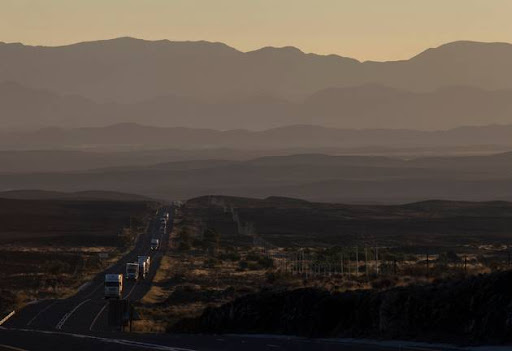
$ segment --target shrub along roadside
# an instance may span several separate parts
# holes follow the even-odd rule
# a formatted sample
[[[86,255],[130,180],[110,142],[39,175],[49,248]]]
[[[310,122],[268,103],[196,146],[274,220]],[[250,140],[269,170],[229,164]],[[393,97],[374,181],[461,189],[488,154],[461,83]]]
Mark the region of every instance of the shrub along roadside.
[[[319,289],[299,289],[291,291],[264,291],[260,293],[248,295],[217,308],[206,309],[200,317],[180,321],[168,330],[174,332],[232,333],[264,333],[285,334],[312,337],[361,337],[407,339],[460,343],[503,343],[512,341],[512,272],[501,272],[493,274],[477,276],[455,281],[443,281],[428,285],[402,287],[381,291],[356,291],[340,293],[332,293]]]

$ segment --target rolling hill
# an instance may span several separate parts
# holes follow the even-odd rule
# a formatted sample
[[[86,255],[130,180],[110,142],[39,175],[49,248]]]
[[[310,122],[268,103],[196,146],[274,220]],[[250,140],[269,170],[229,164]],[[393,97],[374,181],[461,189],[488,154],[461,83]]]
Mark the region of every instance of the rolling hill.
[[[154,198],[174,200],[212,194],[254,197],[279,196],[294,197],[317,201],[346,202],[371,202],[392,203],[439,199],[480,201],[487,200],[510,200],[512,181],[512,153],[494,155],[463,157],[441,157],[406,160],[388,157],[332,156],[314,154],[259,158],[245,161],[202,161],[174,162],[147,166],[98,169],[91,171],[0,174],[1,190],[35,189],[70,192],[92,190],[103,190],[133,193]]]

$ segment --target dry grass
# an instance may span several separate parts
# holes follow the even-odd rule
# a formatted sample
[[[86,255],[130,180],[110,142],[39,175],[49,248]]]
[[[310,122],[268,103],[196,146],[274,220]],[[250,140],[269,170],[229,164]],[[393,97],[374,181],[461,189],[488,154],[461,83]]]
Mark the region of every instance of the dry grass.
[[[159,332],[158,328],[162,325],[172,324],[183,318],[197,316],[201,314],[204,308],[223,304],[242,294],[257,291],[259,287],[265,284],[267,270],[239,271],[238,262],[224,261],[212,266],[204,265],[210,257],[206,253],[197,251],[189,251],[181,252],[172,250],[165,253],[160,267],[153,282],[153,286],[143,299],[137,309],[144,323],[145,328],[137,328],[136,331]]]
[[[150,320],[144,319],[146,320],[138,320],[132,321],[132,332],[143,333],[161,333],[165,332],[166,328],[166,323],[160,321],[156,321]]]
[[[142,299],[141,302],[144,304],[156,304],[164,302],[168,295],[168,290],[165,286],[165,282],[168,281],[172,273],[173,267],[174,266],[173,261],[170,256],[164,255],[162,258],[159,269],[158,269],[153,281],[151,288]]]
[[[162,260],[162,264],[155,278],[153,286],[137,308],[142,319],[138,331],[160,332],[159,328],[163,325],[171,326],[180,319],[200,315],[205,308],[219,306],[245,294],[257,292],[263,288],[292,289],[307,287],[323,288],[333,292],[340,292],[364,289],[387,289],[397,286],[405,286],[413,284],[426,284],[437,280],[465,274],[476,274],[486,272],[490,269],[481,263],[468,263],[465,272],[462,268],[460,258],[465,256],[473,262],[477,257],[469,252],[463,254],[458,251],[459,263],[435,263],[441,257],[431,254],[428,276],[425,263],[426,255],[399,252],[400,256],[388,255],[387,261],[381,257],[378,276],[376,262],[368,260],[368,277],[363,262],[359,261],[359,275],[354,275],[355,261],[350,264],[353,270],[351,276],[336,273],[312,276],[312,275],[284,273],[276,267],[265,268],[265,260],[250,258],[255,256],[261,258],[259,250],[249,246],[247,240],[238,242],[232,238],[227,242],[218,241],[216,247],[212,247],[212,241],[206,242],[201,232],[205,228],[193,217],[188,217],[175,225],[170,246]],[[328,261],[335,258],[326,255],[324,248],[312,247],[306,249],[317,259]],[[190,243],[185,250],[180,244],[186,240],[181,235],[186,232]],[[402,257],[396,260],[397,266],[393,266],[393,257]],[[331,265],[337,267],[340,258]]]

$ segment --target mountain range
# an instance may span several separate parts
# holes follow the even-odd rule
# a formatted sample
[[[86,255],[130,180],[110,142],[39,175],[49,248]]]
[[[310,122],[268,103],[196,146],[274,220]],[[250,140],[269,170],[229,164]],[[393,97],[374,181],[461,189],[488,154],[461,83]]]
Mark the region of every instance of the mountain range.
[[[0,43],[0,114],[4,128],[19,128],[51,126],[71,127],[100,126],[124,122],[133,122],[152,125],[223,129],[244,128],[258,130],[294,124],[313,124],[341,128],[391,128],[442,129],[460,126],[512,122],[512,45],[505,43],[454,42],[427,50],[408,60],[388,62],[363,62],[340,56],[307,54],[294,47],[266,48],[244,53],[221,43],[195,42],[148,41],[131,38],[118,39],[88,42],[58,47],[42,47]]]
[[[512,172],[512,152],[492,155],[460,157],[427,157],[408,160],[377,156],[332,156],[316,154],[265,157],[242,161],[222,160],[199,160],[161,163],[152,165],[125,167],[113,167],[84,171],[60,172],[0,173],[0,191],[31,189],[72,192],[86,191],[91,189],[133,193],[154,198],[174,200],[212,194],[256,197],[279,196],[294,197],[317,201],[352,202],[374,202],[391,203],[417,201],[430,199],[471,200],[511,200]]]
[[[68,128],[44,128],[31,131],[0,131],[0,150],[65,150],[76,149],[87,150],[124,149],[160,149],[171,148],[185,150],[198,150],[227,148],[245,150],[313,149],[324,148],[361,148],[365,147],[392,148],[430,148],[478,146],[493,145],[508,148],[512,147],[512,124],[504,125],[469,126],[444,130],[428,131],[405,129],[348,129],[330,128],[313,125],[293,125],[258,131],[238,129],[224,131],[204,128],[158,127],[128,123],[123,123],[102,127]]]

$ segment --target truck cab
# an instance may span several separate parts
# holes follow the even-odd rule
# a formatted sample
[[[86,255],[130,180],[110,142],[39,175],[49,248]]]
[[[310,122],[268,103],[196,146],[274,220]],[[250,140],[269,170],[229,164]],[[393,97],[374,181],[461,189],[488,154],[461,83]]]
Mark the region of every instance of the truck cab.
[[[105,277],[104,288],[104,292],[105,298],[114,298],[121,299],[123,290],[123,274],[106,274]]]
[[[126,279],[128,280],[132,280],[136,281],[138,279],[139,275],[139,264],[136,262],[132,263],[127,263],[126,266]]]
[[[160,243],[159,239],[155,238],[154,237],[151,241],[151,242],[150,246],[151,250],[155,251],[159,249],[160,247]]]

